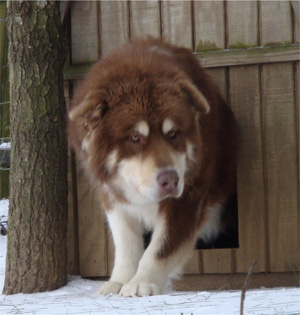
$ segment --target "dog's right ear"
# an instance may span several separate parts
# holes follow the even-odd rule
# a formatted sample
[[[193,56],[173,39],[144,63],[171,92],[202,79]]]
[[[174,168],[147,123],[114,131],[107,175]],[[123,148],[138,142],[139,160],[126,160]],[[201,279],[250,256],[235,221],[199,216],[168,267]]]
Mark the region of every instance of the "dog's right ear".
[[[100,100],[99,96],[92,96],[90,92],[85,96],[82,102],[70,110],[69,114],[69,118],[71,121],[75,121],[86,126],[90,129],[94,129],[98,125],[108,108],[108,105],[106,101],[98,101]]]

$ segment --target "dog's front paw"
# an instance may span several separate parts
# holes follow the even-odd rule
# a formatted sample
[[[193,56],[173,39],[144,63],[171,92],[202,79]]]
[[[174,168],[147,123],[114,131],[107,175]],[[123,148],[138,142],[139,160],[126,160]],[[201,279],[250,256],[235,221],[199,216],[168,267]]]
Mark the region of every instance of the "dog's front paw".
[[[140,283],[129,283],[124,285],[121,290],[119,294],[124,297],[131,297],[138,296],[142,297],[146,296],[157,295],[161,294],[159,287],[155,284],[151,283],[142,282]]]
[[[119,293],[123,284],[118,282],[112,281],[106,281],[108,282],[104,282],[99,288],[96,293],[100,295],[117,294]]]

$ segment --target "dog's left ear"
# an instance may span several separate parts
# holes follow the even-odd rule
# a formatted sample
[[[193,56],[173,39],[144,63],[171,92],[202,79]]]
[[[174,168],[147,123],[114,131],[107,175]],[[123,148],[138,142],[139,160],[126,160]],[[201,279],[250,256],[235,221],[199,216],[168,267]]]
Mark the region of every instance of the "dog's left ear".
[[[208,101],[204,95],[201,92],[193,83],[188,81],[189,80],[180,80],[180,85],[183,91],[186,93],[192,104],[197,110],[204,114],[207,114],[210,110],[210,106]]]
[[[101,101],[99,96],[94,96],[89,93],[85,96],[82,102],[75,106],[69,113],[69,119],[72,121],[76,121],[85,125],[89,127],[89,129],[94,129],[98,125],[107,109],[108,106],[105,101]]]

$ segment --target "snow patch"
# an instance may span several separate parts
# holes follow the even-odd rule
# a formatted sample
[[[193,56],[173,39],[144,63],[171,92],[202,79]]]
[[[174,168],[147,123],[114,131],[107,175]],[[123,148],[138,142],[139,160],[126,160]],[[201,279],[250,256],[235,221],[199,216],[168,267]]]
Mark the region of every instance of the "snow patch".
[[[11,148],[11,143],[9,142],[5,142],[1,144],[0,145],[0,149],[3,150],[10,150]]]

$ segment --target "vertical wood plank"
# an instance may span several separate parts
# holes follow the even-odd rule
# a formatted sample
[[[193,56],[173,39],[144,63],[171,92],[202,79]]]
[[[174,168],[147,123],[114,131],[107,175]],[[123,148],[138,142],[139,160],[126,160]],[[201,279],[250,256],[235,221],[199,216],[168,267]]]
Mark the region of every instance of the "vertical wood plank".
[[[295,91],[295,103],[296,113],[297,141],[297,147],[296,151],[298,155],[297,157],[298,163],[298,216],[298,240],[300,240],[300,62],[296,62],[294,70],[295,72],[294,77],[295,83],[294,87]],[[298,263],[298,269],[296,265],[294,272],[295,271],[300,271],[300,261]],[[298,253],[300,253],[300,243],[298,243]],[[300,259],[298,255],[298,257],[299,261]]]
[[[261,44],[265,45],[286,44],[290,44],[293,42],[292,33],[292,18],[290,1],[267,1],[259,0],[260,10],[260,22],[261,28],[260,30]]]
[[[131,28],[131,38],[140,37],[145,37],[145,35],[151,35],[155,37],[160,37],[160,28],[161,30],[160,21],[160,8],[159,1],[155,0],[150,1],[130,1],[130,14],[131,18],[130,22]]]
[[[124,0],[120,1],[102,1],[99,6],[100,12],[100,21],[101,43],[101,54],[106,55],[113,49],[127,41],[129,37],[129,18],[128,5],[127,1]]]
[[[82,170],[78,170],[77,177],[78,199],[79,230],[80,240],[79,238],[80,260],[80,272],[82,276],[92,277],[99,276],[107,276],[107,259],[106,236],[105,220],[103,211],[101,208],[99,194],[96,188],[92,187]]]
[[[194,1],[194,23],[195,45],[196,51],[207,51],[225,48],[225,24],[224,5],[224,1]]]
[[[164,0],[162,3],[162,34],[163,38],[172,43],[181,46],[189,48],[193,48],[192,37],[192,25],[191,12],[192,14],[191,5],[191,1],[168,1]]]
[[[297,157],[299,152],[297,152],[295,108],[294,102],[295,98],[294,94],[293,67],[292,63],[284,63],[275,65],[263,65],[262,82],[262,95],[265,133],[266,137],[266,153],[268,200],[269,233],[270,253],[270,271],[291,271],[291,266],[299,267],[299,234],[297,233],[299,226],[298,197],[298,180]]]
[[[266,223],[265,210],[264,174],[263,163],[263,148],[261,118],[260,83],[260,71],[258,66],[248,66],[244,67],[231,67],[229,71],[229,83],[230,81],[229,93],[230,103],[238,123],[239,129],[239,157],[237,169],[238,206],[239,224],[239,249],[234,250],[235,254],[235,267],[237,272],[247,272],[253,261],[257,260],[256,272],[266,271]],[[258,5],[256,1],[229,1],[227,4],[228,38],[228,48],[245,48],[259,45],[258,30]]]
[[[232,259],[231,250],[229,249],[209,249],[207,250],[202,250],[202,254],[203,272],[204,274],[208,274],[215,273],[213,274],[228,273],[232,273]]]
[[[91,1],[83,2],[85,1],[76,1],[72,4],[71,11],[71,27],[72,31],[71,35],[72,53],[72,63],[78,63],[98,61],[99,56],[98,16],[98,3]]]
[[[258,45],[257,30],[258,30],[257,25],[258,14],[257,5],[255,1],[227,1],[228,27],[228,49],[240,49]]]
[[[290,271],[292,265],[298,266],[299,262],[299,236],[292,232],[299,228],[298,222],[299,218],[298,205],[297,152],[295,109],[294,105],[295,101],[293,75],[293,68],[291,63],[282,64],[270,64],[262,66],[262,95],[264,119],[264,125],[266,140],[266,162],[268,198],[268,217],[270,257],[269,266],[270,271]],[[261,1],[260,6],[260,33],[262,45],[277,43],[292,43],[293,39],[291,6],[289,1],[273,1],[269,2]]]
[[[292,9],[293,29],[294,31],[294,43],[300,43],[300,5],[299,1],[293,1],[293,0],[291,1]]]
[[[266,253],[265,207],[265,202],[262,137],[260,89],[259,68],[256,66],[247,66],[245,67],[232,67],[230,70],[230,103],[238,123],[239,131],[239,155],[237,171],[238,204],[239,218],[239,249],[235,249],[236,255],[236,272],[247,272],[253,261],[257,260],[256,272],[265,271]]]

